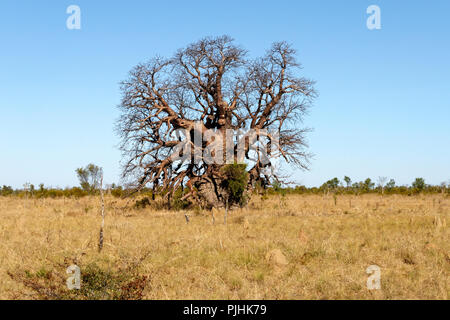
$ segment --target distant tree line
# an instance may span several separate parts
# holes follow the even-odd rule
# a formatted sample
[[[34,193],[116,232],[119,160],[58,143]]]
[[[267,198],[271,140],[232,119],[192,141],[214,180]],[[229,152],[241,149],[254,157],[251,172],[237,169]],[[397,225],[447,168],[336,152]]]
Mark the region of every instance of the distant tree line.
[[[351,177],[345,176],[342,181],[336,177],[325,182],[319,187],[309,187],[301,186],[282,188],[278,187],[274,187],[269,193],[283,192],[285,194],[331,194],[352,194],[357,195],[370,193],[387,194],[394,194],[411,195],[423,193],[450,193],[450,180],[448,183],[443,182],[439,185],[433,185],[427,184],[423,178],[416,178],[411,185],[397,185],[394,179],[388,179],[385,177],[379,177],[376,182],[369,178],[365,179],[364,181],[352,182]]]
[[[319,187],[308,187],[301,185],[293,187],[284,187],[275,181],[265,192],[269,194],[348,194],[359,195],[367,193],[413,195],[423,193],[436,193],[450,194],[450,182],[443,182],[439,185],[433,185],[427,184],[423,178],[417,178],[409,185],[396,185],[395,179],[388,179],[384,177],[379,177],[376,182],[370,178],[357,182],[353,182],[349,177],[345,176],[342,180],[335,178],[328,180]],[[91,164],[86,167],[77,169],[76,172],[80,181],[80,187],[63,188],[48,188],[41,184],[36,188],[33,184],[25,183],[22,189],[14,189],[10,186],[3,185],[0,189],[0,196],[15,196],[23,198],[60,198],[64,197],[71,198],[79,198],[91,195],[99,195],[99,175],[102,169]],[[120,185],[112,184],[103,188],[108,194],[119,198],[130,194],[132,190],[128,190]],[[145,196],[154,199],[153,188],[143,188],[140,192],[131,194],[135,196]],[[183,190],[179,190],[180,196],[184,194]]]

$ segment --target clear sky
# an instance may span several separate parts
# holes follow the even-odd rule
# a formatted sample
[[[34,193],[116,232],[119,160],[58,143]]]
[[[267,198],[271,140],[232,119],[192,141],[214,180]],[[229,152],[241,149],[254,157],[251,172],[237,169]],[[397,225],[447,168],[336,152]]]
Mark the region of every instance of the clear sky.
[[[1,0],[0,6],[0,184],[20,187],[26,182],[64,187],[78,184],[74,169],[92,162],[104,168],[106,183],[119,182],[121,155],[117,148],[118,138],[114,133],[114,123],[119,114],[116,107],[120,100],[119,83],[133,66],[156,55],[170,56],[179,48],[206,36],[230,35],[254,56],[262,55],[272,42],[282,40],[290,42],[298,51],[304,75],[317,81],[316,89],[321,93],[304,124],[315,129],[309,136],[310,151],[316,154],[309,172],[292,171],[296,180],[309,186],[318,185],[333,177],[350,176],[354,181],[381,176],[393,178],[400,184],[410,184],[415,177],[424,177],[427,183],[437,184],[450,179],[450,0],[417,1],[393,0],[265,1],[130,1],[44,0],[39,1]],[[67,30],[66,25],[66,9],[71,3],[81,7],[81,30]],[[367,30],[367,6],[377,4],[381,10],[381,30]]]

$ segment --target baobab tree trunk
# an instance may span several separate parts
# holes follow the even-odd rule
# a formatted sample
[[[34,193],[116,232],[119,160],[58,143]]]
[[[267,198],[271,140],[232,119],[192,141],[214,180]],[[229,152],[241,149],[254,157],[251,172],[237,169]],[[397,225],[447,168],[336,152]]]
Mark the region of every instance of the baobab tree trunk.
[[[228,191],[223,188],[218,184],[207,181],[200,184],[197,190],[197,195],[201,203],[204,208],[209,210],[213,208],[225,208],[227,200],[229,196]],[[249,187],[244,192],[242,196],[245,200],[245,204],[251,199],[251,195],[252,191]],[[234,209],[239,207],[239,203],[232,202],[228,204],[230,209]]]
[[[208,209],[212,209],[213,207],[218,208],[224,207],[224,202],[223,200],[225,196],[225,191],[219,186],[221,185],[220,181],[209,181],[205,181],[199,182],[197,188],[199,197],[204,207]]]

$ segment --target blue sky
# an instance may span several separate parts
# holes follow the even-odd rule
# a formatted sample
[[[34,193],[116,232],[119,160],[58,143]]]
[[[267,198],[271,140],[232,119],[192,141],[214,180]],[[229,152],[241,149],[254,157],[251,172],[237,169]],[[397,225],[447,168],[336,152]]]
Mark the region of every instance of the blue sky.
[[[310,151],[315,154],[310,171],[291,171],[297,181],[309,186],[318,185],[331,178],[349,175],[354,181],[381,176],[393,178],[400,184],[409,184],[416,177],[424,177],[428,183],[438,184],[450,179],[450,79],[450,0],[416,1],[347,0],[343,1],[91,1],[77,0],[43,1],[3,0],[0,5],[0,184],[20,187],[26,182],[64,187],[78,184],[74,169],[92,162],[104,167],[106,182],[119,182],[121,155],[117,148],[118,139],[114,132],[114,123],[119,114],[116,106],[120,100],[119,83],[133,66],[156,55],[170,56],[179,48],[206,36],[228,34],[255,56],[262,55],[272,42],[282,40],[290,42],[298,51],[304,75],[317,81],[316,89],[321,93],[304,124],[315,129],[309,136]],[[366,29],[366,7],[376,3],[381,9],[382,30]],[[66,9],[71,3],[81,7],[81,30],[67,30],[66,25]]]

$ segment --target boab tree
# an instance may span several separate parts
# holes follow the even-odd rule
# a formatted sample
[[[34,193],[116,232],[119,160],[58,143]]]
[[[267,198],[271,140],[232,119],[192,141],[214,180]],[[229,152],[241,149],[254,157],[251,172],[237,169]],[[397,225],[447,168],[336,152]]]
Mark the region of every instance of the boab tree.
[[[300,168],[307,169],[308,157],[304,135],[307,129],[299,128],[305,113],[315,97],[314,82],[298,75],[301,66],[296,60],[296,52],[285,42],[275,42],[263,57],[256,59],[248,59],[246,51],[234,43],[229,36],[206,38],[181,49],[172,58],[157,57],[132,69],[127,80],[121,83],[122,99],[119,107],[122,113],[116,126],[122,140],[121,149],[125,157],[123,176],[135,182],[136,189],[148,186],[170,198],[179,188],[186,188],[184,198],[193,201],[200,201],[208,207],[221,206],[228,197],[227,186],[231,177],[226,174],[237,170],[223,170],[234,163],[245,170],[245,192],[249,194],[257,184],[265,187],[278,178],[273,169],[273,159],[278,156]],[[207,161],[199,155],[209,154],[216,161]],[[268,141],[258,149],[255,145],[262,140],[262,136]],[[243,134],[227,134],[239,131]],[[258,134],[249,136],[250,131]]]

